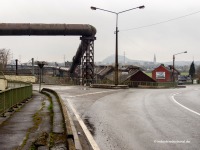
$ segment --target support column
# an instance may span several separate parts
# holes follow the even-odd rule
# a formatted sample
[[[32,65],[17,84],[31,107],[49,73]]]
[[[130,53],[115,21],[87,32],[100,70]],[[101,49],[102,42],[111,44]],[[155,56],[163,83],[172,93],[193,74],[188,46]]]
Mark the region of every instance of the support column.
[[[84,53],[82,59],[82,78],[83,84],[90,85],[92,82],[93,84],[94,76],[94,40],[97,38],[93,37],[81,37],[82,43],[83,43],[82,46],[82,52]]]

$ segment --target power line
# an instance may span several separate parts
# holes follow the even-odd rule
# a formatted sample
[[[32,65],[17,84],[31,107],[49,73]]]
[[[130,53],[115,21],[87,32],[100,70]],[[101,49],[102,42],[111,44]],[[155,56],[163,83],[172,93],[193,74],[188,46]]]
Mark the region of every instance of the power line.
[[[189,16],[194,15],[198,13],[200,13],[200,11],[197,11],[183,16],[178,17],[163,21],[151,24],[143,26],[141,26],[133,28],[121,30],[119,31],[127,31],[134,30],[138,29],[145,28],[158,25],[161,24],[162,24],[173,21],[184,18]]]

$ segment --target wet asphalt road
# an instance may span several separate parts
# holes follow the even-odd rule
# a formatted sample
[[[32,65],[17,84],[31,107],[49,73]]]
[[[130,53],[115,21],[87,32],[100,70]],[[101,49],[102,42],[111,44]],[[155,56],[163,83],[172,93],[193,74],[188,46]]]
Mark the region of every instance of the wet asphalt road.
[[[200,93],[200,85],[195,85],[193,86],[187,86],[187,88],[175,89],[134,89],[118,90],[96,89],[78,87],[50,86],[48,87],[55,90],[60,94],[64,101],[68,101],[71,103],[82,118],[89,118],[89,122],[93,126],[94,130],[93,132],[94,138],[101,150],[147,150],[166,150],[199,149],[200,145],[200,99],[199,101]]]

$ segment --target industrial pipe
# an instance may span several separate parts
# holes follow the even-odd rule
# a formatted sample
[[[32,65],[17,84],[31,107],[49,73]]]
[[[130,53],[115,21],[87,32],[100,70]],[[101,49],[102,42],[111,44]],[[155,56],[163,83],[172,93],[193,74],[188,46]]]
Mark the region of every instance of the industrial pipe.
[[[22,23],[0,23],[0,36],[7,36],[30,35],[47,36],[53,36],[58,35],[56,36],[63,35],[76,35],[89,36],[93,36],[96,34],[96,30],[93,26],[86,24],[40,24]]]

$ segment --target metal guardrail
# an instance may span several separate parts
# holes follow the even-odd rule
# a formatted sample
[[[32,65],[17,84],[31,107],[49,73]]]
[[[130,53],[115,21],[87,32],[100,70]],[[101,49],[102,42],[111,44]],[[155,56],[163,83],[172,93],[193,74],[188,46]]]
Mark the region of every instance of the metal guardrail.
[[[30,98],[32,95],[32,85],[30,84],[24,83],[20,83],[20,84],[18,87],[16,83],[12,85],[14,85],[14,87],[9,88],[4,91],[0,91],[0,115],[4,115],[5,112],[11,109],[28,98]],[[10,82],[9,84],[11,84]]]

